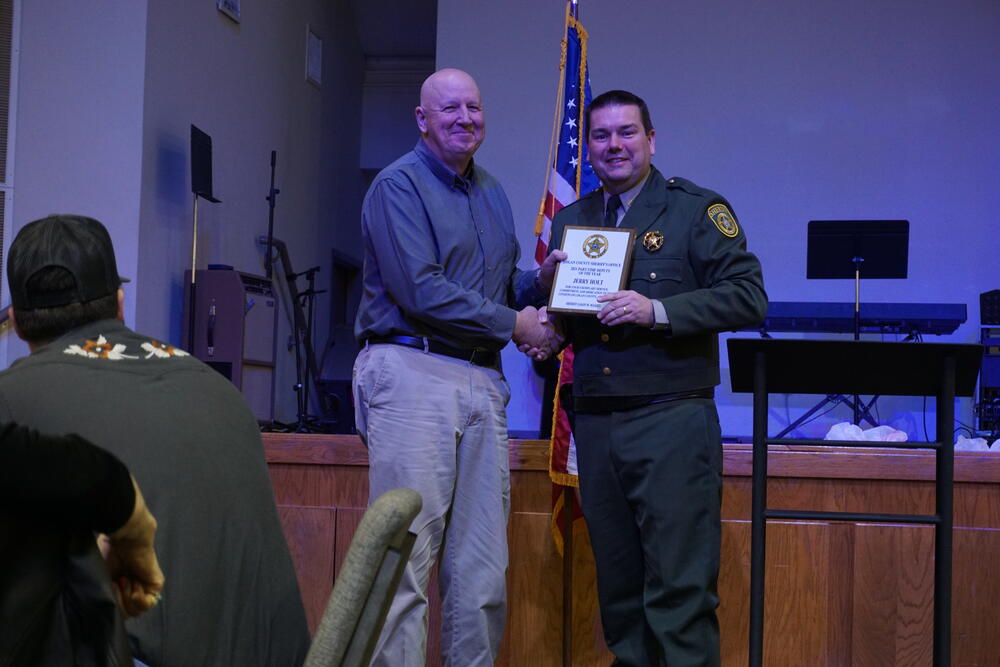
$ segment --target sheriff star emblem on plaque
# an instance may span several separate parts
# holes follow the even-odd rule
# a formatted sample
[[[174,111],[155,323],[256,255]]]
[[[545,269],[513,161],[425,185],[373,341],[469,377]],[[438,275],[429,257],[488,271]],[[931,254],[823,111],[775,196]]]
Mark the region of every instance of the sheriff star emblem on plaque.
[[[662,233],[658,231],[651,231],[645,233],[642,240],[643,246],[648,252],[656,252],[662,248],[664,241],[664,237]]]
[[[605,254],[609,246],[609,241],[604,235],[598,234],[594,234],[586,238],[583,244],[583,251],[586,257],[593,259],[599,258]]]

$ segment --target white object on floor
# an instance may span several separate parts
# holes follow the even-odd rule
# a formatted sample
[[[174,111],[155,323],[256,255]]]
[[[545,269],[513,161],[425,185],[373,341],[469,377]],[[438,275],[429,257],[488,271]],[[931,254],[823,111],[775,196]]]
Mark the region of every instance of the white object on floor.
[[[886,425],[877,426],[863,431],[859,426],[848,422],[840,422],[832,426],[824,438],[826,440],[861,441],[886,442],[905,442],[909,439],[906,433]]]

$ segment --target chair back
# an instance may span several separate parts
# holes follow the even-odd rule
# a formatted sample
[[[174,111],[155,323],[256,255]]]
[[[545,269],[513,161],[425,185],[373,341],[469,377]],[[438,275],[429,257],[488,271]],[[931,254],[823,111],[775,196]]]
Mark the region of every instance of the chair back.
[[[415,535],[408,530],[423,504],[419,493],[407,488],[397,488],[382,494],[366,510],[354,535],[307,656],[304,667],[367,667],[415,540]]]

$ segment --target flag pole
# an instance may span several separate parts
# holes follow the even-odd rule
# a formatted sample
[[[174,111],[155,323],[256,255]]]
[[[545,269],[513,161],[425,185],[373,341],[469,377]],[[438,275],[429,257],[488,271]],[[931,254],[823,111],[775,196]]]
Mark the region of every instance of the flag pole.
[[[567,485],[562,487],[563,581],[563,598],[562,619],[563,623],[562,644],[563,667],[573,667],[573,585],[574,537],[573,533],[574,511],[574,488]],[[581,43],[578,103],[577,107],[579,111],[576,180],[575,185],[576,197],[580,197],[581,179],[583,168],[583,139],[585,87],[586,77],[586,47],[587,35],[578,21],[578,0],[571,0],[567,5],[567,23],[564,40],[562,63],[565,62],[566,42],[571,21],[577,30]],[[566,361],[562,351],[559,356],[559,366],[554,403],[558,404],[560,398],[559,386],[563,371],[563,365]],[[554,416],[552,433],[550,437],[550,457],[556,430]],[[560,67],[565,72],[565,64]]]
[[[559,123],[561,107],[563,102],[563,93],[567,48],[567,41],[566,34],[569,26],[570,16],[570,5],[576,2],[567,2],[565,23],[561,43],[561,52],[555,106],[550,137],[549,151],[546,166],[543,191],[536,217],[534,233],[536,237],[541,234],[544,227],[545,207],[549,198],[548,193],[549,181],[553,167],[553,153],[558,139],[557,130]],[[550,218],[554,215],[550,213]]]
[[[577,153],[577,159],[580,166],[576,171],[576,179],[575,188],[577,197],[581,197],[581,179],[583,171],[583,161],[585,114],[585,91],[588,65],[587,60],[587,44],[589,36],[576,17],[576,0],[571,0],[574,8],[572,22],[577,31],[580,41],[580,61],[578,103],[580,115],[577,131],[578,138]]]

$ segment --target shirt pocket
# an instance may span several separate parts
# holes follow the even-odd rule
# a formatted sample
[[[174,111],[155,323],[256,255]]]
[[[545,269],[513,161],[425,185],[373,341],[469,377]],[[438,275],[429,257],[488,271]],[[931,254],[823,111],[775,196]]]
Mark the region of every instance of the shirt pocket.
[[[686,259],[681,257],[658,257],[654,258],[635,258],[630,284],[630,289],[651,298],[662,298],[686,291],[684,278],[685,274]]]

